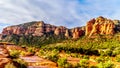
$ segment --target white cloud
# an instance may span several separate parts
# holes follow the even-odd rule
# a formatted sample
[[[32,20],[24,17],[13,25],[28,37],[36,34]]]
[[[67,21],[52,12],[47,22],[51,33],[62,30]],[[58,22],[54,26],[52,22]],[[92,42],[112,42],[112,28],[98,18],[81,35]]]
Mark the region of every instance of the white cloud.
[[[78,26],[85,25],[85,24],[89,19],[100,16],[100,15],[113,19],[119,19],[120,17],[120,13],[119,15],[120,10],[118,4],[119,6],[120,1],[118,0],[86,0],[0,0],[0,25],[4,23],[4,24],[8,24],[13,25],[27,22],[31,21],[40,20],[46,21],[44,22],[56,25],[61,25],[69,27],[74,27]],[[0,28],[3,28],[5,26],[0,26]]]

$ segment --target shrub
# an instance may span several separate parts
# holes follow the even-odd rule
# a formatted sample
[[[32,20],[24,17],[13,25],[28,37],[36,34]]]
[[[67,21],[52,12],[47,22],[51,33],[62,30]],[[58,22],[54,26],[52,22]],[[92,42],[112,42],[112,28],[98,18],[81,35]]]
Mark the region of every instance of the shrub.
[[[84,55],[83,58],[84,59],[89,59],[89,56],[88,55]]]
[[[98,64],[97,65],[98,68],[113,68],[114,64],[110,61],[105,61],[107,62],[101,62]]]
[[[83,56],[78,53],[71,53],[70,56],[72,57],[79,58],[83,58],[81,57]]]
[[[96,66],[90,66],[90,68],[99,68]]]
[[[18,67],[16,68],[27,68],[27,62],[23,61],[25,60],[19,59],[13,59],[14,64],[15,63],[18,63]]]
[[[35,51],[35,48],[33,47],[29,47],[28,46],[27,51],[33,53],[34,55]]]
[[[59,57],[58,53],[59,55],[59,51],[58,51],[55,49],[51,51],[49,50],[39,50],[38,55],[40,57],[51,60],[52,61],[57,62],[57,61]]]
[[[26,52],[25,51],[21,51],[20,56],[26,56]]]
[[[81,59],[79,63],[81,68],[88,68],[88,65],[89,63],[87,59],[82,59],[82,61]]]
[[[63,67],[68,68],[72,66],[71,64],[67,62],[67,58],[59,58],[57,62],[57,63],[59,67]]]
[[[112,56],[112,50],[108,49],[105,51],[105,55],[108,56]]]
[[[119,47],[115,49],[114,48],[112,55],[113,56],[119,55],[120,53],[120,48]]]
[[[99,62],[101,63],[97,64],[97,67],[100,68],[104,68],[103,64],[104,66],[103,62]]]
[[[20,54],[20,51],[15,50],[11,50],[13,51],[10,51],[10,56],[13,58],[18,58]]]
[[[117,55],[115,58],[117,62],[120,62],[120,55]]]
[[[111,60],[111,58],[107,56],[108,57],[104,56],[101,56],[96,59],[96,60],[98,63],[107,61]]]
[[[114,65],[110,60],[104,63],[104,68],[113,68]]]

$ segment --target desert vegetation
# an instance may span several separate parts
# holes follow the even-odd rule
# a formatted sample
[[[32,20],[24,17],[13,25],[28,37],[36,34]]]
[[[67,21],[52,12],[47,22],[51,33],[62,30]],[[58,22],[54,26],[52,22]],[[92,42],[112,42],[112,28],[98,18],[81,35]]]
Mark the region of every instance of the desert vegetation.
[[[17,50],[11,50],[10,53],[10,57],[14,59],[13,61],[18,63],[22,66],[24,67],[27,66],[27,63],[23,62],[18,62],[23,60],[18,59],[19,57],[24,56],[37,56],[41,58],[49,60],[56,63],[58,68],[62,68],[60,67],[66,68],[70,68],[68,67],[75,68],[106,68],[114,68],[119,65],[120,59],[120,39],[118,38],[119,33],[111,38],[104,38],[104,36],[97,35],[99,36],[95,38],[89,38],[89,39],[84,36],[78,39],[79,40],[70,39],[62,41],[58,43],[47,44],[39,47],[38,45],[34,46],[20,45],[25,47],[25,51]],[[6,65],[6,67],[10,65],[11,66],[13,66],[13,63],[10,63]],[[74,60],[75,59],[77,60]]]

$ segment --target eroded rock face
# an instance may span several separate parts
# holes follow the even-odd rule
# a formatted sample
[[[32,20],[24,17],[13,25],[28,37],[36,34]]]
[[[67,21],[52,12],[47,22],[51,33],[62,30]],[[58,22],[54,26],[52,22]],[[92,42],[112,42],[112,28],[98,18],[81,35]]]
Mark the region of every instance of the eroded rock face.
[[[74,40],[75,39],[80,38],[83,34],[84,36],[84,31],[80,28],[75,28],[72,30],[72,35]]]
[[[93,20],[88,21],[86,26],[86,30],[85,35],[89,35],[93,28],[94,27],[92,27],[95,22],[95,19],[91,19]]]
[[[48,24],[46,24],[42,21],[36,21],[38,22],[33,22],[21,24],[19,25],[11,26],[4,28],[2,32],[2,36],[5,35],[3,36],[15,34],[18,35],[29,35],[38,36],[42,36],[46,34],[48,35],[49,34],[59,35],[63,36],[63,35],[68,38],[70,37],[77,38],[79,38],[82,34],[83,36],[83,32],[85,31],[81,30],[81,27],[80,29],[76,28],[73,29],[73,33],[71,30],[72,29],[69,29],[63,26],[56,26]]]
[[[70,34],[68,28],[65,32],[65,37],[69,38],[70,36]]]
[[[114,22],[112,20],[99,16],[101,17],[99,17],[95,19],[93,19],[88,22],[87,23],[86,27],[86,31],[85,35],[90,37],[91,36],[96,34],[107,35],[112,35],[116,32],[114,30],[115,26]]]
[[[59,35],[61,33],[60,30],[61,32],[60,28],[56,28],[54,32],[55,35]]]
[[[5,35],[9,35],[13,34],[20,35],[24,35],[22,34],[29,35],[30,34],[34,36],[41,36],[47,33],[52,33],[56,35],[58,35],[62,33],[66,33],[65,32],[67,28],[62,26],[56,26],[48,24],[46,24],[42,21],[37,21],[39,22],[33,22],[35,23],[31,22],[34,24],[29,23],[31,24],[27,23],[27,25],[25,24],[13,26],[10,26],[3,29],[2,34]]]

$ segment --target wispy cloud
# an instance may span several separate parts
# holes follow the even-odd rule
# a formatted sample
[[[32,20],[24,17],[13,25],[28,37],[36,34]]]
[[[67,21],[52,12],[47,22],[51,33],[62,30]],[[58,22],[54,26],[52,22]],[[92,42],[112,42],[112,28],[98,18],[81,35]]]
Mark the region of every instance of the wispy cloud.
[[[48,23],[56,25],[61,25],[66,26],[72,28],[70,27],[75,27],[85,25],[85,24],[89,19],[100,16],[104,16],[113,19],[119,19],[120,17],[120,13],[119,5],[120,1],[118,0],[86,0],[1,0],[0,3],[0,28],[2,28],[6,26],[1,26],[2,23],[12,25],[28,22],[31,21],[42,20]]]

